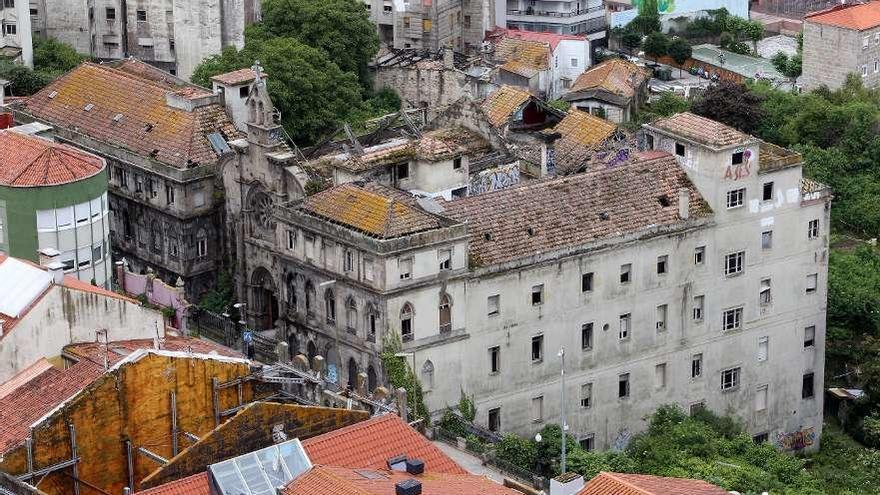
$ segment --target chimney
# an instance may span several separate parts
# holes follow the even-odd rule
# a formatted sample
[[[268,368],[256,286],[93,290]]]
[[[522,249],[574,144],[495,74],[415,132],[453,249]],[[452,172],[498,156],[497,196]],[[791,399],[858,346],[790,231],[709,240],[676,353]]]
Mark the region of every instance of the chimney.
[[[52,263],[59,260],[58,259],[61,253],[57,249],[51,248],[45,248],[38,250],[39,258],[39,263],[41,266],[48,267]]]
[[[679,217],[683,220],[687,220],[689,217],[689,212],[690,194],[688,189],[683,188],[679,190],[679,198],[678,202],[679,210]]]
[[[417,480],[410,478],[396,483],[395,487],[395,491],[396,495],[420,495],[422,492],[422,487],[421,483]]]
[[[421,475],[424,471],[424,461],[417,459],[407,459],[406,462],[406,472],[412,475]]]
[[[454,68],[454,52],[452,48],[448,47],[444,49],[443,56],[443,64],[446,69],[450,69]]]
[[[56,285],[62,285],[64,278],[64,265],[60,262],[56,261],[47,265],[48,271],[52,276],[52,282]]]
[[[564,473],[551,480],[549,495],[575,495],[583,488],[585,484],[583,476],[576,474],[578,473],[568,472],[569,473]]]

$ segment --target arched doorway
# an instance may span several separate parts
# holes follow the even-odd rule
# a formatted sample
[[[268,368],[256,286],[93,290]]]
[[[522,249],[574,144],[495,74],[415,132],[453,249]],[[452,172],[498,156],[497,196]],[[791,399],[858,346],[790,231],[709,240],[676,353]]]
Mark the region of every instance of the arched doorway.
[[[256,329],[261,330],[273,328],[279,314],[279,309],[274,282],[270,274],[266,269],[261,267],[254,271],[251,278],[251,290],[252,296],[251,303],[251,307],[254,313]]]
[[[294,331],[291,331],[288,336],[288,343],[289,357],[292,361],[299,352],[298,345],[298,340]]]
[[[377,376],[374,366],[370,365],[367,371],[367,385],[370,392],[374,391],[378,385],[377,382]]]
[[[357,388],[357,384],[358,366],[356,361],[353,357],[348,360],[348,388],[353,390]]]

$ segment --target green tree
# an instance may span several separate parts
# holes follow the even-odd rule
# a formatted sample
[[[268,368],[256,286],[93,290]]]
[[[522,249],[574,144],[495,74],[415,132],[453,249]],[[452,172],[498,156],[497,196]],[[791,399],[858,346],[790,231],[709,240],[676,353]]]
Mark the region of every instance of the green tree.
[[[34,38],[33,47],[33,61],[35,70],[43,70],[51,72],[63,73],[69,71],[90,57],[88,57],[77,53],[71,46],[51,38],[44,38],[38,36]]]
[[[239,51],[229,47],[218,56],[208,58],[195,69],[193,81],[206,86],[212,75],[250,66],[256,61],[260,62],[268,75],[268,88],[274,104],[280,110],[282,123],[293,140],[300,144],[310,144],[316,142],[330,131],[334,131],[350,113],[361,105],[361,89],[355,74],[345,72],[328,59],[325,53],[304,44],[292,38],[270,37],[246,39],[245,47]]]
[[[801,75],[802,69],[802,62],[801,55],[797,54],[790,57],[783,52],[779,52],[770,59],[776,69],[783,75],[792,79],[795,79]]]
[[[213,313],[220,314],[229,309],[233,302],[234,290],[233,276],[231,271],[225,270],[220,272],[216,283],[213,288],[203,295],[197,304],[199,308],[213,312]]]
[[[760,96],[750,91],[746,86],[727,81],[722,81],[709,87],[702,96],[693,105],[694,112],[707,118],[721,122],[736,128],[746,133],[753,133],[758,127],[763,116]]]
[[[647,36],[643,44],[643,48],[645,55],[653,58],[656,62],[658,58],[667,55],[670,42],[670,40],[668,36],[660,32],[653,32]]]
[[[378,51],[379,43],[375,25],[370,20],[362,2],[354,0],[264,0],[262,7],[263,20],[261,26],[269,36],[294,38],[306,45],[322,50],[330,60],[343,71],[357,73],[363,82],[367,80],[367,65]]]
[[[667,48],[668,54],[679,66],[681,76],[682,65],[692,57],[692,47],[683,37],[674,37],[669,44]]]
[[[421,383],[405,357],[396,356],[402,349],[402,343],[398,334],[390,333],[383,337],[383,349],[380,355],[385,375],[394,389],[403,388],[407,391],[407,401],[412,413],[410,421],[422,419],[426,421],[430,421],[430,414],[424,402],[424,396]]]
[[[534,471],[537,460],[537,450],[536,445],[532,440],[523,438],[513,434],[506,434],[499,443],[495,447],[497,457],[503,461],[525,470]]]
[[[754,53],[757,53],[757,42],[763,38],[764,34],[764,25],[757,21],[746,20],[742,26],[742,32],[747,40],[752,41],[753,46],[752,48]]]

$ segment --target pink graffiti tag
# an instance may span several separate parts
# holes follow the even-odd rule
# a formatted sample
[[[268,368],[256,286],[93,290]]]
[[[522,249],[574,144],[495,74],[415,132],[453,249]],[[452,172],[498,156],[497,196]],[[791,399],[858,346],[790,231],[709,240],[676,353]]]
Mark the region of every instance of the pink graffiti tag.
[[[751,150],[745,150],[743,153],[743,162],[735,165],[732,164],[727,166],[724,177],[726,179],[740,180],[749,176],[750,172],[752,154]]]

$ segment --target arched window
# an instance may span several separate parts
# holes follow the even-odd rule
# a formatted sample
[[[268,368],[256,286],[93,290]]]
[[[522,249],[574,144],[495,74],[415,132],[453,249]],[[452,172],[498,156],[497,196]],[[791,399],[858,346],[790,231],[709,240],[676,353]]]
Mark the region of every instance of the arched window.
[[[348,360],[348,388],[352,390],[357,389],[357,384],[358,366],[356,361],[353,357]]]
[[[444,293],[440,298],[439,313],[439,329],[440,333],[445,333],[450,332],[452,328],[451,323],[451,307],[449,295]]]
[[[432,390],[434,386],[434,367],[433,363],[428,359],[423,365],[421,372],[421,379],[422,385],[424,390]]]
[[[314,313],[315,290],[314,286],[311,281],[312,280],[307,280],[305,284],[305,301],[306,311],[308,315],[313,315]]]
[[[199,229],[196,236],[196,252],[198,258],[203,258],[207,257],[208,249],[207,235],[204,229]]]
[[[405,303],[401,310],[400,319],[400,324],[402,341],[406,342],[414,340],[413,323],[413,309],[410,303]]]
[[[367,381],[368,391],[373,392],[378,385],[377,380],[377,376],[374,366],[370,365],[367,371]]]
[[[297,301],[296,284],[296,275],[293,273],[288,273],[286,281],[287,293],[287,298],[288,310],[292,312],[296,312],[298,308],[297,307],[298,299]]]
[[[310,368],[313,364],[314,357],[317,355],[317,349],[315,344],[313,341],[309,341],[307,345],[307,354],[309,361]]]
[[[353,297],[349,297],[346,302],[346,326],[348,330],[352,333],[357,333],[357,312],[356,303]]]
[[[336,319],[336,311],[335,296],[332,289],[327,289],[324,295],[325,305],[325,309],[326,321],[329,323],[334,323]]]
[[[291,332],[288,336],[289,356],[290,359],[293,360],[299,352],[298,347],[298,340],[295,333]]]
[[[367,340],[371,342],[376,342],[376,336],[378,329],[379,322],[378,324],[379,317],[378,313],[376,309],[372,304],[368,304],[366,311],[366,319],[365,323],[366,327],[366,332]]]
[[[151,248],[154,253],[161,253],[163,241],[162,236],[162,229],[160,223],[156,221],[151,223]]]

